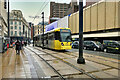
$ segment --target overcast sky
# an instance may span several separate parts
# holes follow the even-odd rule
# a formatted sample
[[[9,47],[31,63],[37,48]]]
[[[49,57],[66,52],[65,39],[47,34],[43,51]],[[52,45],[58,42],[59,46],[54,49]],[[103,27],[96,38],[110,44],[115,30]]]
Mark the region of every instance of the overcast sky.
[[[10,10],[21,10],[23,14],[23,15],[27,21],[28,22],[32,22],[32,20],[35,25],[36,23],[37,25],[40,21],[41,23],[42,18],[41,20],[41,11],[45,5],[46,5],[46,6],[43,11],[45,12],[45,21],[48,21],[49,20],[50,10],[50,3],[47,2],[54,1],[60,3],[70,3],[71,0],[10,0]],[[33,20],[34,19],[29,17],[29,16],[34,17],[36,14],[40,16],[40,18],[36,18],[34,21]]]

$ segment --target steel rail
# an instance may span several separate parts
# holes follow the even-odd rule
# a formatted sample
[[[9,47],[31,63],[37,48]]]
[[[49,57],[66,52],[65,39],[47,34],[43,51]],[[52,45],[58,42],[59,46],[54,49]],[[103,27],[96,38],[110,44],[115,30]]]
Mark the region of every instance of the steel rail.
[[[28,49],[34,53],[40,58],[50,67],[55,71],[55,73],[59,74],[58,75],[61,79],[62,80],[66,80],[54,67],[50,65],[47,61],[34,51],[29,48],[26,49]]]
[[[36,48],[33,49],[36,49],[45,53],[46,53],[51,56],[58,59],[59,60],[68,65],[79,71],[88,76],[95,80],[98,80],[97,77],[94,76],[89,74],[89,73],[86,72],[78,68],[72,64],[66,61],[64,61],[57,57],[52,55],[52,54],[46,52]]]
[[[110,67],[116,69],[120,70],[120,68],[118,68],[108,65],[101,63],[91,60],[90,61],[100,64]],[[114,61],[110,61],[105,59],[99,58],[95,58],[98,59],[108,61],[114,63],[120,64],[118,61],[118,63]],[[77,57],[76,55],[72,55],[70,56]],[[84,56],[87,57],[89,56]],[[88,60],[90,59],[85,59]],[[65,52],[64,53],[65,55]],[[93,56],[93,55],[92,54],[92,56]]]

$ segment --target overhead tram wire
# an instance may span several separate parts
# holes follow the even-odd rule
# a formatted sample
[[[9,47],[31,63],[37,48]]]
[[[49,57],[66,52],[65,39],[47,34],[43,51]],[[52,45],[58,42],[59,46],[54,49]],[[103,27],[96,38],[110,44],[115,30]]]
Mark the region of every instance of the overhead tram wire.
[[[38,11],[39,11],[45,2],[44,2]],[[38,12],[37,11],[37,13],[38,13]],[[34,14],[33,13],[33,15],[34,15]],[[37,14],[36,13],[36,15],[37,15]]]
[[[42,11],[40,13],[41,13],[50,1],[50,0],[47,2],[46,0],[47,4],[42,8],[42,10],[39,10],[38,13],[39,14],[39,11]],[[36,17],[35,17],[32,22],[34,21]],[[63,1],[64,0],[62,0],[62,1]],[[45,2],[44,1],[44,3],[45,3]],[[37,14],[36,15],[37,17]]]
[[[40,8],[36,15],[36,17],[39,13],[39,11],[41,11],[40,14],[42,12],[49,2],[50,0],[47,2],[46,0],[42,6],[45,4],[46,1],[47,3],[42,9]],[[35,17],[32,22],[37,18]]]
[[[40,10],[41,12],[42,6],[44,6],[44,5],[46,1],[44,1],[44,3],[43,3],[38,11],[35,16],[37,16],[39,12]],[[34,21],[36,17],[35,17],[32,22]]]
[[[47,3],[43,8],[40,13],[42,12],[49,2],[47,2]],[[49,1],[50,1],[51,0],[49,0]]]
[[[40,8],[35,16],[37,16],[38,12],[42,9]],[[31,21],[33,22],[34,21],[36,17]],[[45,2],[44,2],[41,7],[43,6]]]

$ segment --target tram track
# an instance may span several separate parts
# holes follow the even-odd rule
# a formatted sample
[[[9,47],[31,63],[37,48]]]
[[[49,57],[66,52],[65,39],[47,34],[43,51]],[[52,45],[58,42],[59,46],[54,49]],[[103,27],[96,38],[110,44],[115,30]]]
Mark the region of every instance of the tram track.
[[[88,59],[90,56],[85,55],[86,59],[87,60],[100,64],[110,67],[116,69],[120,70],[120,68],[117,68],[106,64],[95,61]],[[97,59],[110,62],[115,63],[119,65],[120,63],[120,62],[110,61],[102,58],[96,57],[92,55],[92,57]],[[74,54],[68,54],[68,52],[62,52],[64,54],[74,57],[78,58],[76,57],[79,57]],[[58,53],[62,53],[61,52],[55,51],[57,54],[62,56],[62,55]],[[36,49],[37,49],[37,48],[36,47]],[[71,53],[72,53],[72,52],[71,51]]]
[[[62,80],[66,80],[54,67],[47,62],[48,61],[43,58],[38,54],[34,51],[29,48],[26,48],[29,50],[33,52],[34,53],[46,63],[57,75],[58,73],[58,75],[61,79]]]
[[[104,71],[106,71],[106,70],[117,69],[117,70],[120,70],[120,69],[103,63],[99,63],[99,62],[93,61],[89,59],[85,59],[89,61],[106,66],[110,68],[104,69],[98,71],[92,71],[87,73],[94,73],[94,72],[98,72],[100,71],[106,74],[108,74],[108,75],[114,76],[108,73],[104,72]],[[51,53],[47,53],[47,52],[49,52],[49,50],[48,51],[44,51],[37,48],[34,48],[43,52],[44,52],[52,56],[52,57],[56,58],[62,61],[62,62],[67,63],[69,65],[74,67],[74,65],[73,64],[71,64],[70,63],[64,60],[64,58],[67,59],[67,57],[64,57],[63,59],[60,58],[51,54],[52,52]],[[63,53],[66,54],[67,52],[62,52],[62,54],[59,54],[59,52],[58,51],[53,51],[53,54],[61,55],[62,56]],[[75,58],[75,57],[78,57],[78,56],[72,54],[71,56]],[[103,58],[97,58],[97,59],[101,59],[102,60],[108,61],[109,60],[103,59]],[[112,62],[112,63],[117,63],[117,62],[114,61],[109,61],[109,62]],[[75,67],[77,71],[79,68]],[[69,55],[70,56],[68,53],[67,55]],[[115,77],[117,77],[116,75]],[[96,68],[94,67],[94,68]],[[60,53],[61,53],[61,52]],[[119,64],[119,63],[118,63]],[[84,71],[84,70],[83,70]],[[94,78],[93,79],[94,79]]]
[[[120,64],[120,62],[119,62],[120,60],[118,60],[118,62],[115,62],[115,61],[110,61],[106,59],[103,59],[104,57],[103,56],[100,56],[100,57],[103,57],[103,58],[97,58],[97,59],[100,59],[105,61],[109,61],[109,62],[117,63],[117,64]],[[95,55],[91,54],[92,57],[95,57]],[[78,57],[76,55],[71,55],[75,57]],[[64,53],[67,53],[67,52],[64,52]],[[89,56],[86,56],[86,57],[89,57]],[[112,59],[112,58],[109,58],[109,59]],[[113,59],[113,60],[116,60],[116,59]],[[88,54],[87,52],[86,54]],[[72,53],[72,52],[71,53]],[[106,58],[106,57],[105,57]]]
[[[85,59],[99,64],[101,64],[109,67],[120,70],[120,68],[117,68],[106,64],[95,61],[88,59],[90,56],[85,55],[85,57],[88,57]],[[97,58],[99,57],[96,58],[95,56],[92,55],[92,57],[97,59],[110,62],[115,63],[119,65],[120,63],[119,62],[111,61],[101,58]],[[70,56],[77,57],[79,57],[73,54]],[[70,55],[66,53],[68,52],[63,52],[63,54]]]
[[[85,60],[91,61],[105,66],[107,66],[111,68],[103,69],[102,70],[92,71],[91,72],[87,72],[91,74],[92,73],[98,72],[100,71],[106,74],[111,75],[110,74],[103,71],[106,71],[106,70],[117,69],[119,70],[119,68],[113,67],[112,66],[106,65],[105,64],[102,64],[88,59]],[[58,59],[68,64],[69,65],[74,67],[74,65],[73,64],[71,64],[70,63],[64,60],[64,58],[67,59],[67,57],[65,57],[62,59],[56,56],[52,55],[52,54],[48,53],[50,55],[53,57]],[[64,56],[62,54],[66,54],[66,52],[62,52],[62,54],[59,54],[58,51],[55,51],[54,54],[56,54],[57,53],[57,55]],[[78,56],[72,55],[72,57],[77,57]],[[79,68],[75,67],[77,71]],[[40,50],[41,49],[35,48],[35,49]],[[43,51],[41,50],[41,51],[46,53],[46,51]],[[49,52],[49,50],[47,52]],[[68,53],[67,55],[69,55]],[[94,68],[96,68],[95,66]],[[61,53],[61,52],[60,52]],[[93,67],[93,66],[92,67]],[[84,71],[84,70],[83,70]],[[113,75],[112,76],[113,76]],[[115,77],[116,77],[116,76]]]
[[[89,73],[84,71],[85,70],[80,69],[74,65],[66,61],[65,61],[62,59],[51,54],[45,51],[35,48],[33,48],[39,51],[43,52],[53,57],[54,58],[55,58],[60,61],[75,69],[83,74],[87,75],[88,76],[94,80],[98,80],[98,77],[95,76]],[[31,50],[31,51],[35,53],[37,54],[36,55],[40,56],[40,55],[36,53],[36,52]]]
[[[96,71],[89,72],[87,73],[92,73],[102,71],[102,72],[107,74],[110,75],[110,74],[103,71],[114,69],[118,69],[119,71],[119,68],[117,68],[103,64],[102,65],[110,67],[110,68],[100,70]],[[99,64],[102,64],[88,59],[85,59]],[[61,54],[57,53],[57,55],[63,56]],[[73,55],[75,56],[71,56],[75,58],[76,57],[78,56]],[[61,52],[64,54],[66,54],[66,52]],[[67,57],[64,58],[67,59]],[[113,62],[112,60],[111,62]],[[68,55],[68,54],[67,53],[67,55]],[[102,58],[102,60],[103,60],[103,59]],[[115,63],[116,63],[116,62],[115,61]],[[94,66],[94,68],[95,68],[95,67]]]

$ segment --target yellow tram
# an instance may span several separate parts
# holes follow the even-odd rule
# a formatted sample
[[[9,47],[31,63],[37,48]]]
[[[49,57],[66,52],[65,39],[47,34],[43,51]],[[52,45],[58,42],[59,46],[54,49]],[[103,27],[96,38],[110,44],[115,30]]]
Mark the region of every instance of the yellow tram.
[[[53,49],[56,50],[65,50],[72,49],[71,44],[72,44],[71,37],[71,32],[69,28],[56,28],[56,29],[49,31],[44,34],[44,47],[47,48]],[[36,36],[35,37],[35,46],[39,46],[42,47],[43,45],[43,34],[41,34]]]

